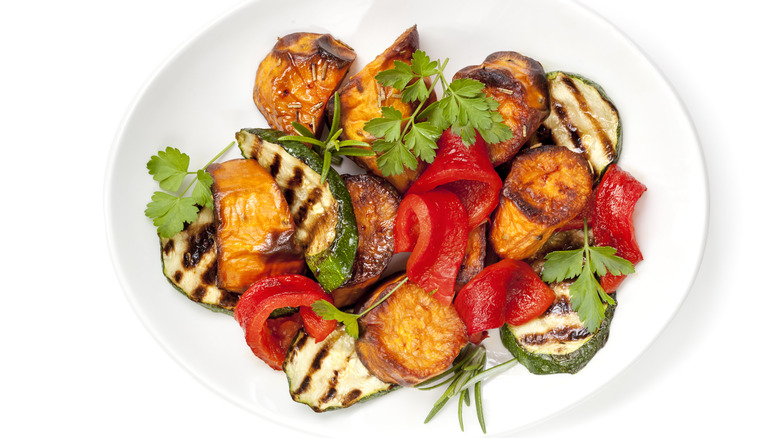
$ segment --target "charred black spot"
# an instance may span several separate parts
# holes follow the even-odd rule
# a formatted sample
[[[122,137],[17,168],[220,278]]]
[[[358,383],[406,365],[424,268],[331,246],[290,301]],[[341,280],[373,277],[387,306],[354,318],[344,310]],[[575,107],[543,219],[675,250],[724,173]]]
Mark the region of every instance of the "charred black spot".
[[[177,270],[174,274],[173,277],[173,278],[176,283],[180,283],[183,276],[183,274],[182,272]]]
[[[182,260],[183,264],[186,268],[191,268],[197,265],[200,261],[203,255],[208,252],[213,248],[215,240],[214,239],[215,226],[212,223],[212,225],[205,227],[198,232],[191,235],[188,241],[188,245]]]
[[[310,385],[311,381],[311,377],[308,375],[306,376],[305,376],[300,385],[293,393],[294,395],[298,395],[302,393],[307,391]]]
[[[276,178],[280,170],[281,164],[281,157],[279,154],[275,154],[272,162],[269,168],[269,172],[272,177]]]
[[[240,297],[239,293],[224,291],[223,290],[221,295],[219,303],[221,307],[228,308],[232,308],[236,306]]]
[[[323,403],[330,401],[337,393],[336,389],[332,387],[329,387],[328,391],[320,398],[320,402]]]
[[[216,284],[217,266],[216,261],[213,261],[203,273],[201,276],[202,283],[209,285],[213,285]]]
[[[204,297],[206,292],[206,288],[201,285],[198,285],[194,290],[191,296],[192,299],[196,301],[202,301],[203,297]]]
[[[283,193],[284,197],[288,205],[292,206],[296,198],[295,193],[295,191],[289,188],[288,188],[283,191]]]
[[[302,186],[303,180],[303,168],[296,166],[293,170],[293,175],[286,184],[289,189],[296,189]]]
[[[576,126],[572,124],[566,111],[564,107],[561,103],[557,101],[553,103],[552,108],[555,113],[560,119],[563,126],[565,126],[572,142],[580,153],[584,151],[582,143],[580,134]]]
[[[169,240],[168,240],[164,246],[163,251],[165,254],[169,254],[174,248],[173,240],[171,239]]]
[[[322,360],[330,353],[330,347],[332,347],[328,344],[322,347],[317,353],[314,358],[310,367],[311,370],[319,370],[322,364]]]
[[[302,205],[299,208],[294,219],[295,223],[301,223],[305,221],[308,215],[310,207],[314,205],[320,201],[322,197],[322,190],[320,187],[316,187],[315,189],[311,191],[309,195]]]

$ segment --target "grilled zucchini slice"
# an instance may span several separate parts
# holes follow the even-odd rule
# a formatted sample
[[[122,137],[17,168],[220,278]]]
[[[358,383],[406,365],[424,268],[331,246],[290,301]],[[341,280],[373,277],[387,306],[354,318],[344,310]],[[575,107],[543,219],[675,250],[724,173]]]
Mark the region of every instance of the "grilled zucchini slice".
[[[570,302],[569,287],[572,282],[568,281],[550,285],[556,296],[555,301],[545,313],[523,325],[517,326],[506,324],[500,328],[500,335],[503,345],[533,374],[576,373],[584,367],[607,342],[609,334],[610,325],[614,315],[616,305],[605,305],[605,318],[595,334],[590,333],[581,322],[578,315],[572,308]]]
[[[294,401],[308,405],[316,412],[348,407],[358,402],[379,396],[398,388],[399,386],[381,381],[370,373],[357,357],[354,338],[347,334],[342,324],[325,339],[318,343],[311,337],[301,330],[293,341],[283,365],[289,383],[290,393]]]
[[[337,172],[331,168],[328,172],[325,184],[320,183],[323,164],[322,158],[302,143],[277,139],[285,134],[279,131],[268,129],[243,129],[235,135],[243,157],[257,160],[275,179],[289,205],[296,228],[295,239],[303,250],[307,264],[318,281],[326,290],[331,291],[340,286],[351,277],[358,243],[357,226],[350,196],[344,182]]]
[[[586,156],[598,180],[610,164],[617,162],[622,148],[622,125],[618,110],[600,85],[584,77],[576,74],[556,71],[547,73],[551,103],[551,112],[537,132],[537,141],[546,144],[553,144],[563,146]]]
[[[171,238],[160,238],[162,266],[164,275],[175,288],[190,299],[213,311],[231,314],[239,298],[239,294],[218,288],[216,284],[217,266],[216,221],[214,211],[209,208],[201,208],[197,220],[186,225],[184,229]]]

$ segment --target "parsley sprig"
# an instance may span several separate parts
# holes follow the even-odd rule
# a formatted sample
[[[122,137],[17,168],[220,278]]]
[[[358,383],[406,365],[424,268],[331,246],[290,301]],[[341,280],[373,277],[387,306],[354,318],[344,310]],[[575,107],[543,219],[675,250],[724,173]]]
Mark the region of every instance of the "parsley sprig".
[[[323,169],[321,175],[321,184],[324,184],[332,162],[335,156],[368,156],[375,155],[375,152],[370,149],[365,149],[371,145],[365,142],[356,140],[338,140],[344,129],[336,129],[340,120],[340,99],[337,91],[334,96],[334,108],[333,121],[331,124],[331,129],[324,140],[320,140],[305,126],[297,122],[290,123],[300,135],[289,135],[280,137],[279,140],[284,141],[297,141],[312,144],[315,150],[323,159]]]
[[[587,221],[584,221],[584,245],[582,249],[551,252],[545,256],[544,268],[542,272],[542,280],[546,282],[559,282],[569,279],[577,278],[569,288],[572,306],[589,332],[595,333],[605,317],[604,303],[614,305],[615,301],[610,295],[606,293],[596,276],[602,276],[608,273],[615,275],[626,275],[634,272],[634,267],[632,263],[616,255],[616,249],[607,246],[601,247],[589,245]]]
[[[487,354],[484,345],[468,344],[460,353],[449,370],[415,386],[420,390],[430,390],[442,387],[449,384],[440,398],[436,402],[423,423],[428,423],[448,402],[452,397],[459,395],[458,414],[459,424],[462,431],[464,430],[463,417],[463,406],[470,406],[471,402],[470,391],[473,387],[475,406],[478,420],[483,433],[487,433],[483,410],[481,385],[484,380],[508,370],[518,363],[516,359],[512,359],[487,369],[485,369],[487,361]]]
[[[444,130],[451,128],[453,133],[460,136],[467,147],[475,143],[477,131],[487,143],[497,143],[511,138],[513,132],[503,121],[503,116],[497,112],[498,102],[484,93],[485,85],[473,79],[461,78],[448,82],[443,75],[449,59],[432,61],[424,51],[416,50],[409,65],[396,59],[393,68],[378,73],[374,78],[381,84],[400,91],[402,101],[406,103],[420,102],[409,117],[404,118],[401,112],[390,106],[381,107],[382,117],[371,119],[363,128],[377,138],[371,148],[378,154],[377,165],[385,176],[402,174],[404,167],[414,170],[417,166],[417,158],[429,163],[435,158],[437,146],[436,142]],[[422,108],[439,82],[442,88],[441,99]],[[433,77],[431,84],[427,86],[424,79]]]
[[[166,238],[172,237],[183,229],[185,224],[196,221],[200,206],[213,208],[213,199],[211,191],[212,177],[205,171],[206,167],[215,161],[232,147],[236,142],[232,142],[203,167],[195,171],[189,171],[190,157],[186,154],[173,147],[168,147],[152,157],[147,164],[148,171],[159,184],[162,191],[155,191],[152,196],[152,201],[146,205],[145,215],[152,219],[160,236]],[[188,175],[196,175],[185,189],[180,191],[182,184]],[[189,192],[191,187],[193,192],[188,196],[184,196]]]
[[[356,340],[359,336],[359,330],[358,319],[362,317],[386,300],[404,284],[408,281],[408,277],[406,277],[388,293],[368,308],[359,314],[355,314],[343,311],[337,308],[331,303],[325,300],[318,300],[312,304],[312,310],[323,319],[328,320],[335,320],[344,324],[346,332]]]

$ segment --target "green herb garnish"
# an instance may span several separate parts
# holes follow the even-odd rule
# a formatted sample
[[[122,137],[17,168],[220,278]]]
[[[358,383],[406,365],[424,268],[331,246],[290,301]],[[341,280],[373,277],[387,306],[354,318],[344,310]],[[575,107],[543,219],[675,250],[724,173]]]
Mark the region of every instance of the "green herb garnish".
[[[371,306],[359,314],[348,313],[338,309],[331,303],[325,300],[318,300],[312,304],[312,308],[317,315],[326,320],[335,320],[344,324],[346,332],[356,340],[359,336],[359,330],[358,319],[365,315],[387,299],[406,282],[409,280],[406,276],[400,283],[395,286],[392,290]]]
[[[462,431],[464,430],[463,417],[463,405],[470,406],[471,397],[469,392],[473,386],[475,406],[478,420],[483,433],[486,433],[486,425],[484,417],[481,386],[483,381],[507,370],[518,363],[515,358],[487,369],[485,367],[487,360],[487,354],[483,345],[468,344],[460,353],[449,370],[439,375],[417,385],[418,390],[431,390],[449,384],[443,394],[435,403],[423,423],[428,423],[447,403],[454,395],[459,395],[458,415],[459,423]]]
[[[542,280],[549,283],[576,278],[569,288],[572,306],[589,332],[595,333],[605,317],[604,303],[615,305],[614,299],[606,293],[596,276],[602,276],[608,273],[615,275],[625,275],[635,272],[633,264],[627,260],[615,255],[616,251],[613,247],[590,246],[588,242],[588,233],[587,220],[584,220],[584,245],[582,249],[552,252],[546,255],[542,276]]]
[[[344,129],[336,129],[340,120],[340,99],[337,91],[334,96],[334,109],[333,120],[331,124],[331,129],[324,140],[320,140],[305,126],[297,122],[290,123],[300,135],[290,135],[279,137],[279,141],[297,141],[305,143],[312,144],[315,150],[323,159],[323,169],[321,175],[321,184],[324,184],[329,170],[334,157],[339,156],[368,156],[375,155],[374,151],[365,148],[370,146],[368,143],[356,140],[338,140]]]
[[[374,78],[380,83],[400,91],[402,101],[408,103],[416,101],[421,102],[409,117],[404,118],[400,111],[392,107],[381,107],[382,117],[371,119],[363,128],[377,138],[371,148],[378,154],[377,165],[385,176],[401,174],[404,168],[417,169],[417,157],[430,164],[436,156],[436,142],[444,130],[451,128],[453,133],[460,136],[467,147],[476,142],[476,131],[489,143],[497,143],[511,138],[513,132],[503,121],[503,116],[497,112],[498,102],[484,93],[485,85],[473,79],[461,78],[448,83],[442,75],[449,59],[432,61],[424,51],[416,50],[410,64],[395,60],[393,68],[378,73]],[[422,108],[439,82],[443,90],[440,99]],[[424,78],[433,77],[432,85],[426,86]]]
[[[147,164],[148,171],[159,184],[164,191],[155,191],[152,196],[152,201],[146,205],[145,215],[152,219],[159,235],[168,239],[183,230],[185,224],[196,220],[199,210],[198,206],[213,208],[213,200],[210,187],[213,183],[212,177],[205,171],[206,167],[214,162],[236,143],[232,142],[203,167],[195,171],[189,171],[190,157],[176,148],[168,147],[152,157]],[[196,175],[185,189],[180,191],[181,186],[188,175]],[[191,195],[185,196],[189,191],[192,187]]]

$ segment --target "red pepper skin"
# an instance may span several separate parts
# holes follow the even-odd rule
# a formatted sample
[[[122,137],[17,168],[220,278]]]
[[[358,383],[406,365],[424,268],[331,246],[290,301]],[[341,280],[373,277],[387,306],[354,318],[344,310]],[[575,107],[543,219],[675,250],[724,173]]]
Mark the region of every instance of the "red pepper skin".
[[[255,355],[274,369],[281,370],[291,338],[283,333],[290,331],[291,326],[281,327],[286,321],[269,321],[268,318],[275,309],[286,307],[300,307],[300,318],[307,333],[319,341],[323,339],[336,328],[337,320],[324,320],[314,313],[310,307],[314,302],[323,299],[332,303],[332,299],[319,284],[309,278],[299,275],[284,275],[265,278],[254,283],[241,296],[234,310],[234,317],[244,331],[246,342]]]
[[[468,336],[472,336],[486,330],[497,328],[505,323],[520,325],[540,315],[549,308],[555,298],[554,293],[527,263],[510,259],[505,259],[484,269],[461,289],[454,301],[455,307],[467,327]]]
[[[460,290],[454,301],[454,306],[467,327],[467,334],[470,336],[483,331],[497,328],[503,325],[507,294],[507,287],[520,262],[510,259],[504,259],[497,263],[487,266]]]
[[[430,292],[435,291],[434,298],[447,305],[452,302],[456,277],[466,251],[468,218],[465,209],[455,194],[442,188],[418,194],[406,195],[399,205],[394,228],[395,253],[412,251],[407,263],[407,275],[411,281]]]
[[[498,204],[500,191],[503,183],[490,161],[485,142],[477,132],[476,141],[473,145],[466,147],[459,136],[452,133],[450,128],[442,133],[437,143],[438,151],[435,159],[409,189],[406,194],[417,194],[432,190],[437,187],[441,187],[451,191],[457,195],[468,213],[468,231],[486,220]]]
[[[507,287],[507,292],[505,316],[505,322],[511,325],[521,325],[541,315],[552,305],[555,299],[555,294],[550,288],[526,262],[518,262],[518,268]]]
[[[610,246],[616,249],[616,254],[636,265],[643,257],[635,237],[633,218],[635,206],[642,194],[647,190],[646,186],[616,165],[612,165],[605,173],[598,187],[594,203],[592,225],[594,243],[598,246]],[[609,273],[601,278],[601,284],[607,293],[614,292],[626,276],[615,276]]]

